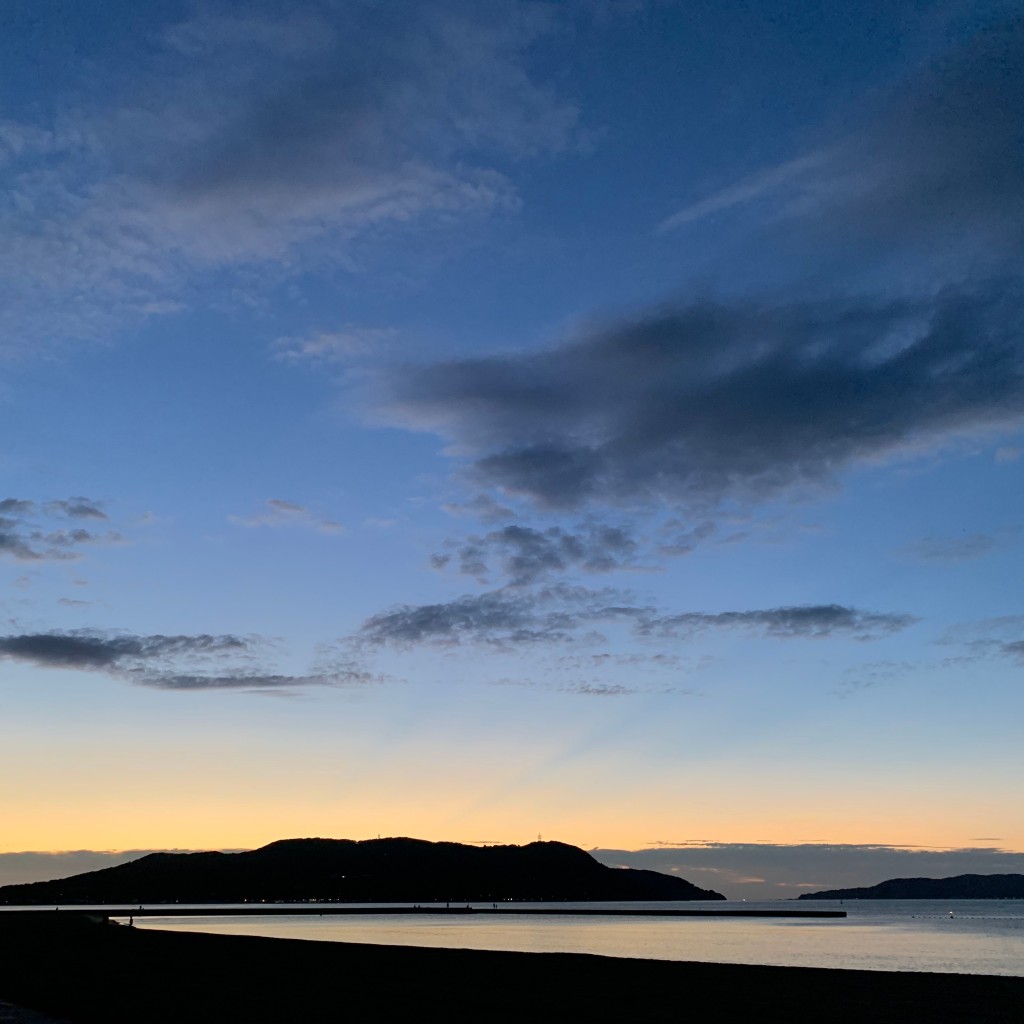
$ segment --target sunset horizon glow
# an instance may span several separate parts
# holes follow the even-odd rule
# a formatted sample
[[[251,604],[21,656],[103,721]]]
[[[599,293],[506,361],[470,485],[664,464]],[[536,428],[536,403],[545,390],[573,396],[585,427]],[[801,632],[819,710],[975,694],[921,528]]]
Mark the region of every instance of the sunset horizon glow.
[[[161,849],[245,849],[300,836],[526,844],[540,836],[694,876],[696,884],[808,886],[885,870],[1018,865],[1023,854],[1024,580],[1024,18],[1005,0],[894,5],[873,0],[836,13],[819,4],[429,0],[256,0],[243,12],[215,0],[114,1],[97,6],[12,4],[0,43],[0,434],[0,884],[5,856]]]

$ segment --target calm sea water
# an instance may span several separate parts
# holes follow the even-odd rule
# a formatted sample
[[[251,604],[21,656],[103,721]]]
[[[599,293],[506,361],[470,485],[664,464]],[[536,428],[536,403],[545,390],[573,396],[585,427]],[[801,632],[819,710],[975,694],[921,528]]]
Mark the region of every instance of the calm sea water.
[[[139,918],[136,927],[333,941],[497,950],[591,953],[619,957],[769,965],[1024,976],[1024,901],[863,901],[825,902],[602,904],[520,904],[516,906],[597,907],[620,908],[625,906],[692,909],[845,909],[846,919],[643,918],[504,915],[454,917],[361,915],[354,917],[239,917]]]

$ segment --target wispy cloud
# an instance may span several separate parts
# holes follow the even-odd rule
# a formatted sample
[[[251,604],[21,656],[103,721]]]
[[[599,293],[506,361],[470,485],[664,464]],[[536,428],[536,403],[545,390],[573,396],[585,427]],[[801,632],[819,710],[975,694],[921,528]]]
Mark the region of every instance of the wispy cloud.
[[[1010,615],[959,624],[947,629],[938,641],[939,645],[960,647],[964,653],[950,660],[954,663],[963,663],[994,656],[1009,658],[1017,662],[1024,657],[1024,615]]]
[[[563,687],[564,691],[586,696],[611,697],[627,696],[637,693],[636,688],[621,684],[575,683]]]
[[[319,331],[303,336],[293,336],[278,338],[273,345],[273,351],[278,360],[289,363],[347,363],[356,358],[378,353],[382,347],[394,339],[396,333],[391,329],[349,326],[341,330],[331,332]]]
[[[449,502],[442,505],[443,510],[456,517],[474,517],[483,523],[489,524],[516,519],[516,513],[510,508],[495,501],[491,495],[480,493],[465,501],[457,502]]]
[[[1018,130],[1024,108],[1024,20],[1017,18],[990,26],[918,74],[871,111],[851,133],[825,146],[755,173],[681,209],[663,222],[660,230],[672,230],[729,209],[759,203],[765,220],[781,220],[810,231],[818,241],[840,235],[851,243],[906,252],[908,248],[947,247],[940,257],[972,260],[1013,257],[1024,240],[1024,143]]]
[[[315,515],[308,507],[283,499],[269,499],[264,502],[265,511],[252,516],[244,516],[230,515],[227,520],[236,525],[251,528],[262,527],[300,527],[327,534],[340,534],[344,529],[341,523]]]
[[[881,685],[906,676],[923,667],[927,667],[909,662],[885,661],[876,661],[859,665],[846,669],[843,674],[843,678],[836,691],[842,697],[850,697],[854,692]]]
[[[917,561],[937,563],[970,561],[1012,545],[1020,538],[1020,527],[1004,527],[990,532],[979,532],[946,537],[930,536],[908,545],[904,550],[904,554]]]
[[[776,196],[786,186],[798,187],[806,181],[808,177],[828,164],[830,155],[824,152],[805,155],[775,166],[764,169],[740,181],[683,208],[664,220],[658,227],[658,232],[666,232],[730,209],[753,202],[768,195]]]
[[[18,349],[56,337],[98,337],[126,322],[178,310],[196,281],[211,270],[245,266],[249,271],[286,256],[294,267],[310,252],[344,266],[356,239],[385,227],[400,228],[516,208],[515,186],[496,165],[572,147],[579,117],[574,104],[531,73],[525,50],[558,21],[533,4],[509,2],[496,12],[452,1],[403,7],[400,18],[380,5],[316,3],[284,12],[267,4],[235,15],[202,11],[151,36],[144,70],[126,80],[94,66],[95,88],[76,107],[60,107],[50,123],[5,123],[0,132],[0,152],[6,160],[11,200],[0,213],[0,285],[4,294],[2,330],[8,347]]]

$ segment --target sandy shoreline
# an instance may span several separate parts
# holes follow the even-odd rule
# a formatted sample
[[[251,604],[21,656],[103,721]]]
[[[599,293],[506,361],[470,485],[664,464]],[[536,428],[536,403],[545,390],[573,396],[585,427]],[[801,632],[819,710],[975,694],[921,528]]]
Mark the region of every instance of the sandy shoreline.
[[[0,998],[72,1022],[273,1022],[340,1021],[368,1013],[387,1021],[436,1011],[447,1021],[514,1020],[538,1021],[650,1019],[667,1014],[696,1014],[720,1021],[909,1021],[1019,1024],[1024,1018],[1024,978],[936,974],[873,972],[619,959],[582,954],[520,953],[385,946],[149,930],[50,920],[37,925],[0,926]]]

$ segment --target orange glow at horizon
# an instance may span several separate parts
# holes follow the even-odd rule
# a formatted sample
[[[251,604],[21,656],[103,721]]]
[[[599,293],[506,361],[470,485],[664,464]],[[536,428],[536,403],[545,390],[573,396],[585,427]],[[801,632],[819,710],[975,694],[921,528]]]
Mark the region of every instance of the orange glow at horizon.
[[[984,813],[975,822],[959,822],[955,834],[940,815],[909,817],[898,809],[878,809],[868,818],[833,812],[794,815],[706,813],[684,817],[640,814],[609,820],[600,814],[575,816],[561,823],[548,815],[542,821],[521,807],[506,815],[499,811],[454,821],[443,804],[433,808],[418,801],[334,808],[303,800],[292,805],[245,803],[210,798],[142,804],[134,800],[106,799],[89,804],[49,802],[30,808],[9,808],[0,853],[34,851],[173,849],[253,849],[281,839],[315,837],[358,840],[402,836],[436,842],[525,845],[540,837],[580,847],[631,850],[653,847],[715,844],[788,845],[804,843],[949,848],[988,847],[1024,851],[1024,835],[1002,832],[996,840],[979,838],[994,835],[983,827]]]
[[[846,728],[830,734],[819,728],[814,742],[831,744],[836,760],[808,771],[809,747],[793,760],[750,743],[710,749],[637,767],[636,750],[648,751],[658,722],[645,719],[633,736],[607,705],[591,705],[568,724],[523,718],[496,730],[490,711],[462,702],[459,715],[424,710],[388,730],[326,716],[310,725],[293,709],[246,708],[249,720],[225,716],[191,726],[186,747],[175,723],[149,709],[153,695],[133,694],[147,712],[100,741],[83,730],[79,713],[50,716],[46,745],[12,718],[4,722],[0,758],[0,804],[5,810],[0,852],[94,850],[255,848],[279,839],[317,836],[350,839],[396,836],[442,841],[526,844],[540,835],[580,847],[631,850],[703,840],[724,843],[833,843],[956,848],[985,846],[1024,851],[1024,821],[1007,811],[1019,803],[1017,753],[995,747],[969,764],[943,762],[939,745],[912,770],[879,760],[866,764]],[[693,725],[689,745],[700,741],[699,726]]]

